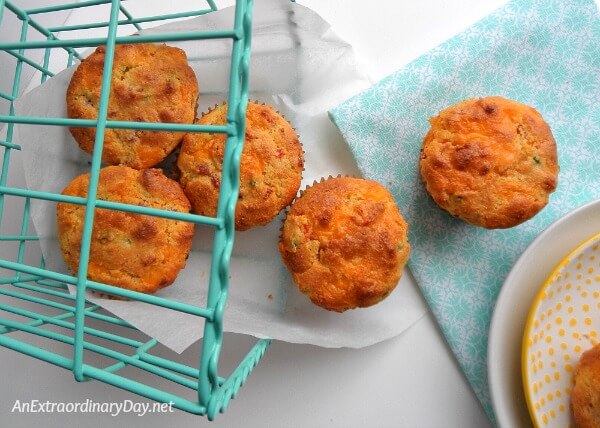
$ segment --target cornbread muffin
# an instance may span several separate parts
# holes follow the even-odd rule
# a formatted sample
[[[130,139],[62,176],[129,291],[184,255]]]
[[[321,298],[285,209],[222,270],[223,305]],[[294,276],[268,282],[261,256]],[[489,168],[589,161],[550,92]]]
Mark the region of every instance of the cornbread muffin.
[[[578,428],[600,428],[600,344],[596,346],[582,354],[574,374],[574,381],[571,398],[571,408],[574,419]]]
[[[290,124],[270,106],[249,102],[247,110],[245,140],[240,162],[240,189],[235,215],[235,228],[240,231],[269,223],[282,209],[291,203],[298,191],[301,181],[304,164],[304,158],[301,144],[296,133]],[[180,182],[192,205],[192,210],[196,213],[207,216],[216,216],[225,143],[226,139],[225,134],[187,133],[184,138],[177,164],[180,171]],[[204,125],[226,125],[227,104],[223,104],[203,115],[196,123]]]
[[[556,188],[559,169],[555,141],[549,127],[538,112],[533,108],[505,98],[495,96],[484,98],[466,100],[444,110],[430,120],[431,127],[424,140],[420,156],[420,172],[429,193],[437,204],[451,214],[474,225],[492,229],[513,227],[529,219],[539,212],[548,202],[549,196]]]
[[[144,293],[152,293],[173,283],[180,270],[184,267],[191,248],[194,228],[192,223],[113,210],[96,208],[93,228],[89,261],[88,279]],[[100,170],[97,199],[187,213],[190,209],[190,204],[177,182],[167,178],[159,169],[136,170],[125,166],[110,166]],[[57,207],[58,236],[62,253],[70,271],[77,272],[85,210],[85,206],[59,203]],[[86,197],[89,180],[89,173],[75,178],[63,191],[64,195]]]
[[[132,44],[128,45],[116,45],[108,110],[108,120],[191,124],[195,117],[198,94],[198,84],[195,74],[188,64],[185,52],[178,48],[156,44]],[[181,141],[183,132],[149,131],[126,129],[106,129],[102,159],[105,163],[113,165],[125,165],[138,169],[149,168],[161,162]],[[105,52],[105,46],[100,46],[78,66],[71,79],[67,92],[67,112],[69,118],[86,119],[97,119],[98,113]],[[82,150],[92,154],[96,129],[72,127],[70,131]]]
[[[408,227],[397,207],[391,194],[381,185],[375,181],[345,177],[338,177],[321,181],[306,189],[290,208],[285,219],[279,244],[279,251],[297,286],[314,304],[332,311],[342,312],[348,309],[372,306],[387,297],[396,286],[401,276],[402,270],[409,257],[410,248],[407,236]]]

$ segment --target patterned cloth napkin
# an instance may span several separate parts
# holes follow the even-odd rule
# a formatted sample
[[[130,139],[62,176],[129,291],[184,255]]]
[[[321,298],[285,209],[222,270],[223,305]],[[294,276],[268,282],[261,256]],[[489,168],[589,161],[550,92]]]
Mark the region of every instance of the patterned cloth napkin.
[[[597,7],[592,0],[513,0],[464,32],[434,49],[364,92],[348,100],[330,111],[330,117],[338,127],[351,149],[364,176],[379,181],[390,189],[410,225],[411,255],[409,265],[450,346],[490,418],[494,420],[487,382],[486,359],[488,331],[495,302],[502,284],[511,267],[530,242],[555,220],[575,208],[600,196],[600,21]],[[455,219],[437,207],[427,194],[418,174],[418,157],[423,138],[429,128],[428,119],[444,108],[466,98],[499,95],[531,105],[538,109],[552,129],[558,145],[560,169],[558,189],[551,197],[549,205],[537,216],[521,225],[507,230],[484,230]]]

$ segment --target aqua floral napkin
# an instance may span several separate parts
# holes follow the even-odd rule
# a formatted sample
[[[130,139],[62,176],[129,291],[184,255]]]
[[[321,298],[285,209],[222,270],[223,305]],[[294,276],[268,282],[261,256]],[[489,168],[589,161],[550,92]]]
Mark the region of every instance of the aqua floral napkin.
[[[569,211],[600,196],[600,21],[597,7],[592,0],[514,0],[462,33],[429,52],[374,86],[330,111],[330,117],[338,127],[351,149],[363,174],[388,186],[409,223],[412,249],[409,265],[451,348],[490,418],[494,419],[487,382],[486,361],[488,330],[495,302],[501,286],[511,267],[527,245],[551,223]],[[463,99],[488,95],[501,95],[536,107],[551,126],[558,145],[560,171],[558,187],[546,208],[530,221],[509,230],[487,230],[474,227],[453,218],[436,206],[426,192],[418,174],[418,158],[422,140],[429,126],[428,119],[444,108]]]

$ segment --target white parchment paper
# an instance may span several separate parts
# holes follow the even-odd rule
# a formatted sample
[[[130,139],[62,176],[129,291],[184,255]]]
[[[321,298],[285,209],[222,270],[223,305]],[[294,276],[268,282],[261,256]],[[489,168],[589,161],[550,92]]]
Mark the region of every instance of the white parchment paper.
[[[255,3],[252,43],[250,98],[272,104],[291,122],[298,132],[305,151],[305,169],[302,187],[322,177],[340,174],[359,175],[349,149],[326,114],[329,109],[368,87],[370,83],[357,65],[351,46],[339,38],[325,21],[309,9],[288,1],[262,0]],[[282,214],[267,226],[236,233],[234,251],[232,258],[229,297],[224,319],[224,330],[298,343],[307,343],[327,347],[363,347],[396,336],[424,315],[425,309],[415,288],[402,285],[409,273],[405,271],[398,287],[385,301],[371,308],[348,311],[342,314],[329,312],[315,306],[297,290],[279,256],[277,246]],[[14,143],[22,145],[26,181],[29,189],[58,193],[76,176],[88,171],[90,157],[79,149],[65,127],[19,125],[15,127]],[[115,301],[89,295],[87,299],[100,305],[175,351],[180,353],[203,335],[203,319],[135,301]],[[185,49],[200,86],[199,114],[212,105],[226,101],[229,76],[231,40],[209,40],[203,41],[168,43]],[[174,284],[156,295],[203,307],[206,303],[213,232],[210,227],[197,226],[191,256]],[[74,67],[60,73],[16,102],[17,115],[51,117],[66,117],[65,93]],[[48,269],[67,273],[56,236],[55,203],[32,200],[31,213]],[[147,30],[143,33],[224,29],[232,27],[234,11],[228,8],[211,14]]]

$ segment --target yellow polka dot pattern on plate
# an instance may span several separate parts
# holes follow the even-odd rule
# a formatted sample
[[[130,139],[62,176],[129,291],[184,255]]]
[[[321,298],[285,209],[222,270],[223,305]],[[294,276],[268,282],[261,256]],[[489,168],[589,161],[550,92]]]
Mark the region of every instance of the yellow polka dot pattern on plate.
[[[565,427],[573,425],[569,404],[570,403],[573,374],[581,353],[597,344],[600,327],[600,313],[596,313],[600,306],[600,234],[587,240],[565,258],[553,271],[541,289],[531,308],[523,340],[522,365],[526,395],[533,422],[538,427]]]

